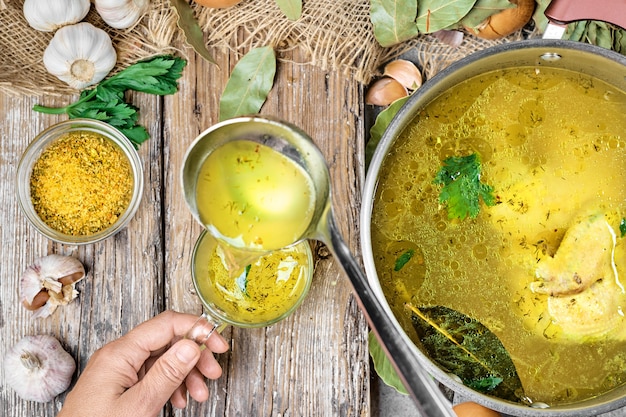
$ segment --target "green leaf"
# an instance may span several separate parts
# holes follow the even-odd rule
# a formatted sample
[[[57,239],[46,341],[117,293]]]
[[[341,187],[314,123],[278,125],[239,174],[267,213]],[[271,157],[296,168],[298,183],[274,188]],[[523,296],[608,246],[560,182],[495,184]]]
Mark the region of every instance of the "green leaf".
[[[132,142],[137,146],[141,144],[145,141],[150,137],[145,127],[137,125],[129,128],[121,128],[120,131]]]
[[[449,27],[462,19],[472,8],[477,0],[422,0],[419,4],[418,13],[416,23],[418,29],[420,33],[432,33]]]
[[[399,393],[408,395],[408,392],[402,383],[392,364],[389,360],[385,352],[379,343],[374,333],[370,332],[368,336],[369,344],[369,350],[375,370],[378,375],[385,384],[396,389]]]
[[[178,90],[177,80],[181,77],[182,71],[186,65],[186,60],[177,57],[167,56],[160,56],[147,60],[138,62],[128,67],[117,74],[104,81],[96,87],[97,97],[102,101],[107,101],[114,98],[123,96],[123,92],[127,90],[132,90],[145,93],[159,95],[167,95],[176,93]]]
[[[417,0],[370,0],[370,17],[374,31],[374,35],[379,44],[384,47],[388,47],[412,38],[418,35],[418,30],[415,24],[415,20],[417,13]]]
[[[535,10],[532,18],[534,22],[535,26],[539,31],[539,33],[543,33],[548,25],[548,19],[545,15],[545,10],[552,0],[535,0],[536,5]]]
[[[131,65],[118,73],[106,79],[94,88],[82,91],[77,101],[61,108],[53,108],[37,105],[32,108],[36,111],[51,114],[61,114],[65,113],[71,118],[90,118],[105,122],[119,129],[137,146],[149,138],[148,131],[144,127],[136,125],[139,117],[137,107],[125,102],[124,95],[128,89],[150,94],[163,95],[175,93],[178,89],[177,83],[187,62],[183,59],[167,55],[154,57]]]
[[[393,102],[386,109],[379,113],[374,124],[370,130],[370,137],[365,149],[366,166],[368,166],[374,153],[376,148],[389,124],[393,118],[408,99],[411,96],[407,96]]]
[[[249,295],[247,291],[248,280],[248,276],[251,269],[251,265],[247,265],[244,269],[244,270],[240,275],[235,281],[236,284],[244,295],[248,297],[249,297]]]
[[[621,237],[622,237],[626,236],[626,218],[622,218],[622,219],[620,222],[619,228]]]
[[[394,271],[398,272],[399,271],[410,261],[413,256],[415,252],[414,250],[410,249],[400,255],[397,259],[394,266]]]
[[[463,27],[476,28],[488,18],[493,15],[498,13],[505,9],[517,7],[516,5],[508,0],[477,0],[472,9],[459,21],[459,26]]]
[[[220,99],[220,121],[239,116],[258,113],[263,105],[273,85],[276,68],[276,60],[273,48],[269,46],[252,49],[236,64]]]
[[[301,17],[302,11],[302,0],[276,0],[276,3],[280,9],[285,15],[289,20],[293,21],[297,20]]]
[[[199,55],[212,64],[216,64],[216,62],[208,50],[204,41],[204,34],[200,27],[192,9],[187,1],[183,0],[171,0],[170,2],[178,16],[177,24],[184,34],[185,40]]]
[[[492,187],[480,181],[481,171],[481,164],[478,154],[472,154],[467,156],[461,157],[452,156],[444,160],[442,167],[433,181],[434,184],[444,185],[440,192],[439,199],[440,203],[447,204],[448,218],[464,220],[468,215],[474,219],[478,214],[480,209],[480,200],[482,199],[486,205],[493,206],[496,202]]]
[[[411,317],[413,325],[420,339],[421,345],[432,360],[439,364],[442,369],[457,376],[467,385],[500,398],[517,401],[523,397],[523,388],[514,364],[498,337],[478,321],[450,308],[440,306],[417,308],[407,304],[407,308],[412,312]]]

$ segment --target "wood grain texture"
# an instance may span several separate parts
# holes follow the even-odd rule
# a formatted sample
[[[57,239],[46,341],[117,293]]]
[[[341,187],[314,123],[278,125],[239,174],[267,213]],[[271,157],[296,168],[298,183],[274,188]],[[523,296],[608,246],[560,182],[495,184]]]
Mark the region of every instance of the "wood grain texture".
[[[97,244],[77,247],[57,244],[42,237],[27,222],[17,205],[14,178],[21,153],[38,132],[66,117],[37,114],[30,110],[34,104],[63,105],[74,98],[0,97],[0,202],[2,210],[0,277],[0,355],[26,334],[44,333],[56,336],[78,362],[77,378],[93,351],[166,308],[198,314],[202,308],[193,292],[190,277],[190,254],[201,229],[191,216],[182,197],[180,170],[186,148],[200,132],[217,122],[220,95],[238,56],[214,51],[220,68],[190,55],[177,95],[162,98],[141,94],[130,95],[132,102],[141,109],[140,122],[148,128],[152,138],[139,148],[146,184],[139,211],[127,228],[115,236]],[[231,342],[231,350],[218,358],[224,370],[222,378],[209,382],[210,400],[201,404],[193,402],[184,410],[163,409],[162,416],[368,416],[370,412],[370,374],[366,324],[353,299],[350,284],[324,246],[315,242],[316,271],[309,296],[295,313],[278,324],[262,329],[225,329],[224,336]],[[280,61],[275,86],[261,112],[296,124],[309,133],[327,158],[331,174],[335,216],[351,249],[358,254],[358,213],[363,175],[363,131],[362,86],[342,75]],[[35,258],[52,253],[74,255],[86,265],[87,277],[78,284],[79,298],[46,319],[35,321],[19,303],[17,289],[20,274]],[[62,405],[64,394],[46,405],[22,401],[4,382],[4,370],[0,370],[3,382],[0,391],[0,415],[22,417],[55,415]],[[297,60],[298,51],[285,58]]]

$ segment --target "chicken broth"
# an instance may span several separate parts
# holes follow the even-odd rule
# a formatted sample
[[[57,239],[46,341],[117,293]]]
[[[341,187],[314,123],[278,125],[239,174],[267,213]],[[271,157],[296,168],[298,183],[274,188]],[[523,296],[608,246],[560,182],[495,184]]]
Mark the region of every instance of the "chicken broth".
[[[577,402],[606,392],[626,382],[626,294],[622,275],[626,267],[625,237],[626,195],[626,94],[594,78],[563,70],[533,67],[497,71],[464,81],[426,106],[395,142],[381,167],[372,216],[372,239],[376,268],[386,297],[405,331],[420,345],[405,304],[448,307],[477,320],[498,336],[514,363],[528,401],[556,405]],[[450,221],[446,205],[439,202],[440,185],[432,183],[446,157],[478,153],[482,164],[480,180],[492,186],[496,202],[492,207],[481,202],[477,217]],[[398,268],[398,258],[411,252],[410,260]]]

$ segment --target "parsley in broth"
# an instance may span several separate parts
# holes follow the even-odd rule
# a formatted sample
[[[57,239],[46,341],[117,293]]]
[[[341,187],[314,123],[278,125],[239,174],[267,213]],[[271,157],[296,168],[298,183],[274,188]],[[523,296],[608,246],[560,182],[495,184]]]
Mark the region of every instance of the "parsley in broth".
[[[481,167],[481,163],[478,154],[470,154],[472,155],[458,157],[456,156],[449,157],[443,161],[442,167],[433,181],[434,184],[443,185],[439,197],[440,203],[446,204],[448,212],[448,218],[464,220],[468,216],[474,218],[478,215],[480,208],[480,199],[488,206],[493,206],[496,202],[492,187],[480,181]]]

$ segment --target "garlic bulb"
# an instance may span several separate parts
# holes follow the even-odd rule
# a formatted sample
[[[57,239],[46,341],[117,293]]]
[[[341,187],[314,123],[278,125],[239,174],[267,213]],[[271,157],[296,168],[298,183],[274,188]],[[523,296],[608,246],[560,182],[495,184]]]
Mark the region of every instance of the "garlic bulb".
[[[90,8],[90,0],[25,0],[23,7],[23,13],[30,26],[37,30],[48,32],[54,31],[63,26],[81,21],[87,14]]]
[[[65,26],[57,31],[44,52],[43,61],[46,68],[49,72],[76,89],[83,89],[102,80],[116,64],[117,56],[110,37],[106,32],[86,22]]]
[[[366,104],[370,104],[380,106],[385,106],[389,105],[393,102],[408,95],[408,89],[395,79],[389,77],[385,77],[378,80],[371,85],[366,94],[365,99]]]
[[[133,26],[143,15],[146,12],[149,5],[149,0],[95,0],[95,6],[97,11],[105,22],[110,26],[117,29],[125,29]]]
[[[24,272],[20,279],[19,292],[22,303],[28,310],[34,311],[33,318],[44,318],[52,314],[59,305],[66,305],[77,297],[78,293],[75,289],[75,283],[85,277],[85,268],[78,259],[68,256],[53,254],[35,260]]]
[[[7,384],[13,388],[19,396],[28,401],[46,402],[50,401],[69,387],[76,365],[72,356],[66,352],[56,338],[46,335],[37,335],[25,337],[7,351],[4,360],[4,371]]]

